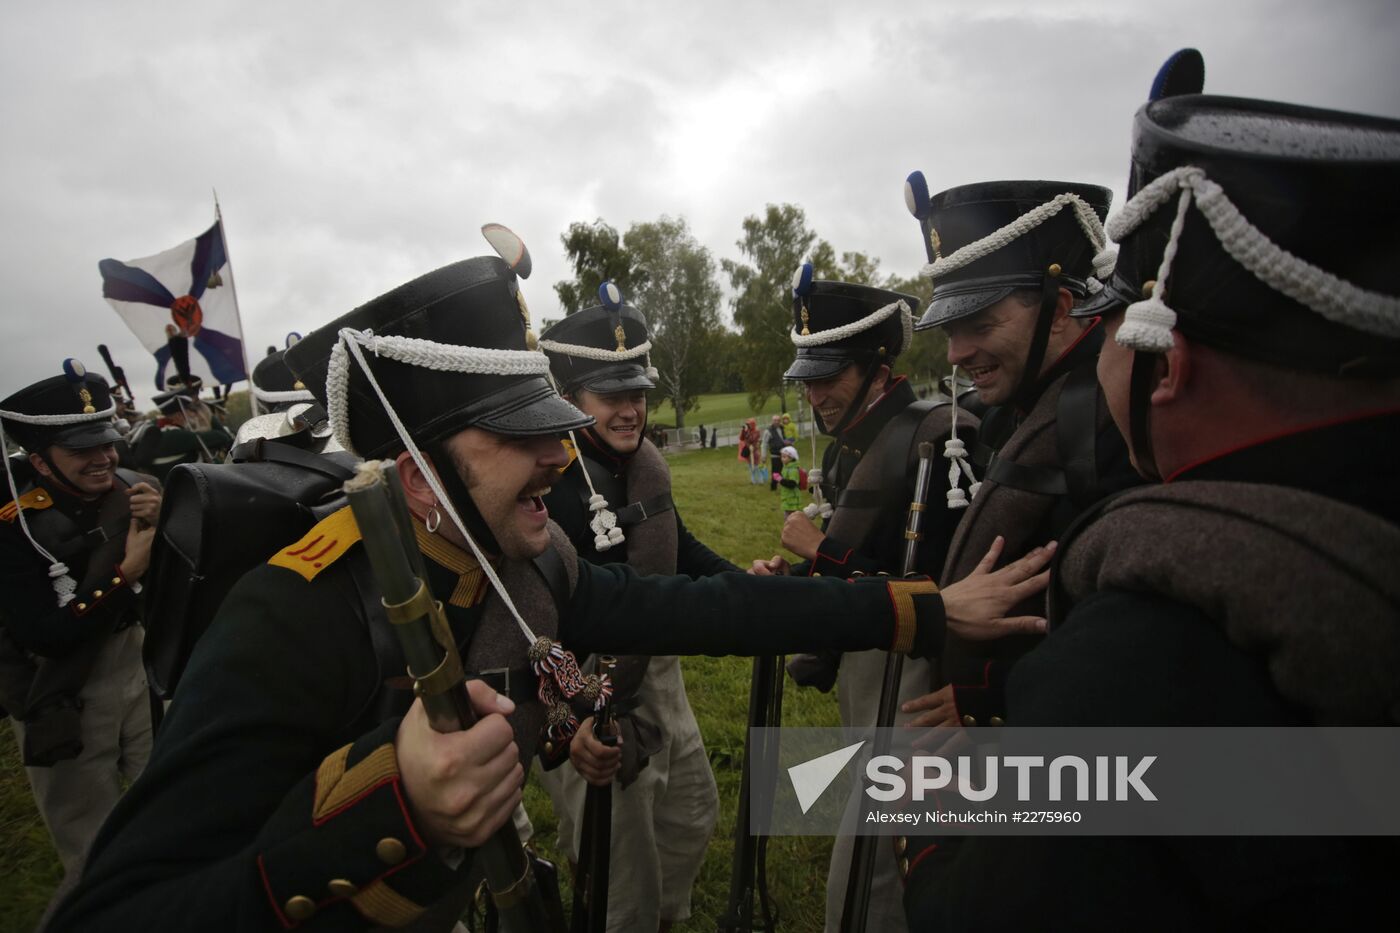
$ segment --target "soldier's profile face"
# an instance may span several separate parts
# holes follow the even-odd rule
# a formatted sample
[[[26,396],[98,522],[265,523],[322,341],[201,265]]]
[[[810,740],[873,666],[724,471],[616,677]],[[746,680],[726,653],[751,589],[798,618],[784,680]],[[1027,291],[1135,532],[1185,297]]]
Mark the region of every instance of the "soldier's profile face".
[[[645,390],[631,390],[617,393],[601,394],[581,389],[573,393],[571,400],[583,412],[595,418],[596,423],[590,428],[600,439],[617,452],[625,454],[635,451],[640,444],[646,419],[647,407]]]
[[[55,477],[48,464],[36,455],[31,457],[31,462],[39,473],[49,478],[64,480],[75,488],[84,498],[94,498],[104,495],[113,488],[118,458],[113,443],[99,446],[79,449],[70,449],[59,446],[51,446],[48,451],[49,458],[61,473],[62,477]]]
[[[972,380],[981,401],[989,406],[1008,402],[1020,383],[1034,333],[1036,312],[1016,296],[1012,295],[967,318],[948,323],[944,327],[948,340],[947,358],[950,364],[961,367]]]
[[[547,528],[548,512],[542,500],[559,476],[559,471],[568,461],[559,436],[513,437],[475,428],[467,428],[445,441],[455,466],[484,521],[495,537],[504,556],[516,559],[530,559],[542,553],[549,544]],[[443,530],[451,529],[451,536],[456,536],[456,529],[444,522]]]

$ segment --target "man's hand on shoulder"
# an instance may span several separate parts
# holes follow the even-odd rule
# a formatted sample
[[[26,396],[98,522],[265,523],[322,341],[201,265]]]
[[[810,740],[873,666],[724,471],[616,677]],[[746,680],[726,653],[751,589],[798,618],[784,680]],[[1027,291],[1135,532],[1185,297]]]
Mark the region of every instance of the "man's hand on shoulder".
[[[1046,631],[1046,620],[1039,616],[1005,616],[1017,604],[1044,591],[1049,581],[1048,565],[1056,549],[1055,541],[1034,549],[1021,558],[998,570],[993,571],[1004,546],[1004,538],[998,535],[987,553],[972,573],[962,580],[943,588],[941,592],[948,632],[968,640],[988,640],[1019,633],[1040,634]]]
[[[826,535],[801,511],[795,511],[786,518],[781,535],[781,542],[784,547],[806,560],[814,560],[817,555],[817,550]]]
[[[521,798],[524,773],[507,714],[514,711],[514,703],[479,680],[467,683],[474,709],[481,718],[470,730],[442,734],[432,730],[420,700],[416,700],[401,722],[394,744],[402,783],[416,827],[431,844],[478,847],[509,819]]]

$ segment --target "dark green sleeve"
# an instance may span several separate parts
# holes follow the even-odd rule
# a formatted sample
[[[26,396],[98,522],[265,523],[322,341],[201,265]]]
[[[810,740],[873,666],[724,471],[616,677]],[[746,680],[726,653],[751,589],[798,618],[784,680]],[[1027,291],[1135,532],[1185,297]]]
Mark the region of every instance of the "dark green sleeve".
[[[588,653],[710,655],[755,655],[840,650],[890,649],[894,642],[897,600],[894,593],[911,586],[910,582],[877,577],[848,581],[831,578],[760,577],[739,573],[726,573],[696,580],[683,576],[640,576],[624,565],[591,565],[580,561],[578,582],[560,629],[565,646],[580,656]],[[904,622],[914,627],[915,652],[942,640],[944,630],[941,600],[935,592],[912,597]]]
[[[291,571],[264,565],[242,578],[197,646],[160,731],[147,769],[116,807],[96,839],[81,883],[49,928],[55,931],[187,929],[191,930],[364,929],[374,926],[348,899],[328,889],[328,880],[342,878],[363,889],[382,881],[405,900],[420,904],[446,886],[452,874],[422,842],[409,817],[392,749],[398,721],[367,723],[362,712],[379,679],[368,634],[344,588],[308,583]],[[314,901],[315,915],[298,923],[285,906],[298,895]],[[403,843],[403,856],[390,865],[380,857],[376,844],[387,837]]]
[[[740,568],[714,552],[695,537],[685,526],[677,509],[675,513],[678,540],[677,571],[693,578],[703,577],[725,572],[736,571]]]

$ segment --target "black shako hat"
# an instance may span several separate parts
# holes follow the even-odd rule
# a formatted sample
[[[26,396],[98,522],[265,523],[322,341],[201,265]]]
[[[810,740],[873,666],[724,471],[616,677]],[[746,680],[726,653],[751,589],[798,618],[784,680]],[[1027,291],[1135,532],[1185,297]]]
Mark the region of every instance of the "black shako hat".
[[[1105,245],[1101,227],[1111,201],[1111,191],[1100,186],[1062,181],[1016,180],[985,182],[954,187],[929,197],[923,174],[915,171],[906,182],[906,205],[921,223],[929,264],[923,272],[932,279],[933,291],[927,311],[914,327],[921,330],[944,325],[975,314],[1021,289],[1042,290],[1048,273],[1080,300],[1098,289],[1094,261]]]
[[[114,422],[115,408],[108,385],[101,376],[87,372],[80,362],[70,358],[63,362],[63,374],[40,380],[0,401],[0,415],[4,432],[31,453],[39,453],[51,445],[78,450],[114,443],[122,438]]]
[[[796,357],[782,378],[797,381],[814,381],[833,377],[854,363],[891,362],[906,349],[911,335],[912,316],[917,313],[920,303],[918,297],[876,287],[835,281],[814,280],[812,263],[803,263],[793,277],[793,327],[790,337],[797,348]]]
[[[517,238],[516,266],[496,257],[480,257],[453,263],[408,282],[314,331],[285,351],[286,364],[327,409],[343,445],[365,458],[384,457],[404,447],[375,389],[347,347],[334,354],[344,329],[357,335],[357,348],[408,432],[417,444],[431,444],[470,426],[515,436],[550,435],[589,425],[594,421],[559,396],[546,377],[548,360],[527,344],[528,308],[518,288],[517,269],[527,276],[530,258]]]
[[[568,393],[580,388],[602,394],[655,388],[654,372],[649,365],[650,336],[646,319],[635,306],[626,303],[618,285],[606,280],[599,287],[600,304],[578,311],[551,325],[540,337],[539,345],[549,358],[551,371],[561,392]]]
[[[1108,233],[1120,246],[1112,283],[1101,299],[1075,313],[1090,314],[1130,305],[1117,341],[1136,350],[1158,351],[1170,346],[1170,330],[1239,356],[1287,367],[1341,375],[1400,372],[1400,215],[1400,121],[1281,103],[1197,94],[1182,94],[1149,101],[1135,115],[1128,204],[1108,225]],[[1184,217],[1170,265],[1162,262],[1184,199]]]

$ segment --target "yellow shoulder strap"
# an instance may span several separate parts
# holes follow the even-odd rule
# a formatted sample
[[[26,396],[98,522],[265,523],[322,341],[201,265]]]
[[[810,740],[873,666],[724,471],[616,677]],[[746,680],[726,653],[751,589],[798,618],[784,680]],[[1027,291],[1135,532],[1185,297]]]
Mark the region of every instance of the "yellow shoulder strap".
[[[43,489],[37,487],[22,495],[18,500],[12,500],[0,508],[0,521],[12,522],[16,519],[19,507],[31,510],[39,510],[48,508],[53,504],[52,497]]]
[[[294,544],[278,552],[267,562],[271,565],[282,567],[296,572],[309,582],[324,569],[336,561],[361,539],[361,534],[348,505],[323,519]]]

